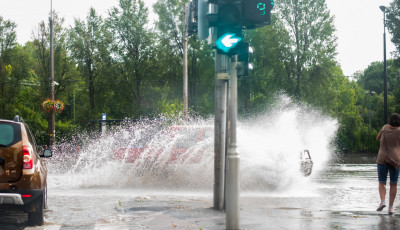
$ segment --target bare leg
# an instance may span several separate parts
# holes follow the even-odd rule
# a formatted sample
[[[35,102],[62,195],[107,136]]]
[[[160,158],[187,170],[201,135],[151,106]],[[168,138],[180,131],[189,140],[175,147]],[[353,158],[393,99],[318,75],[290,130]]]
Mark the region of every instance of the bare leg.
[[[381,201],[385,201],[386,193],[386,184],[380,183],[379,184],[379,193]],[[397,184],[396,186],[396,191],[397,189]],[[393,200],[394,202],[394,197]],[[391,187],[392,189],[392,186]]]
[[[397,193],[397,184],[390,184],[389,199],[389,206],[392,207],[394,203],[395,198]]]

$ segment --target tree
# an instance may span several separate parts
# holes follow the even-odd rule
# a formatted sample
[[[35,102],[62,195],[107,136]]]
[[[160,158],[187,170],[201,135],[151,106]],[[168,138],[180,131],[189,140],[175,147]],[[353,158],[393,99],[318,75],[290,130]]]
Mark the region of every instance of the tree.
[[[69,57],[66,47],[66,32],[63,27],[64,19],[59,17],[57,13],[53,13],[54,39],[54,79],[58,84],[55,85],[55,98],[60,99],[64,99],[69,96],[70,91],[77,77],[76,69]],[[39,25],[38,31],[34,35],[34,39],[32,43],[33,47],[32,55],[36,62],[33,70],[39,78],[41,85],[41,95],[42,99],[48,98],[50,94],[50,84],[49,80],[50,72],[49,64],[50,56],[50,26],[43,21]]]
[[[183,7],[186,1],[178,0],[158,0],[154,6],[154,10],[158,15],[158,20],[156,23],[158,30],[163,34],[162,39],[163,45],[167,46],[171,51],[174,54],[178,57],[182,57],[183,53],[182,33],[183,23]]]
[[[180,101],[182,104],[182,86],[183,88],[182,79],[183,35],[184,6],[187,1],[183,0],[158,0],[154,7],[155,12],[158,14],[158,20],[156,23],[156,28],[159,32],[158,34],[159,48],[157,54],[163,57],[160,61],[163,70],[162,75],[163,79],[167,79],[171,88],[170,96],[172,101]],[[188,80],[189,106],[191,110],[203,115],[212,113],[213,105],[214,65],[213,53],[211,47],[204,42],[197,40],[196,36],[191,36],[188,41]]]
[[[400,53],[400,16],[399,18],[400,12],[400,0],[393,0],[390,5],[391,6],[387,8],[387,26],[389,31],[392,35],[392,41],[395,45],[397,50],[397,54],[399,57]]]
[[[89,117],[91,117],[92,111],[95,107],[95,82],[98,76],[101,75],[107,65],[105,63],[110,64],[110,57],[108,47],[110,42],[109,35],[105,33],[103,19],[99,16],[97,14],[93,7],[91,8],[85,22],[79,19],[75,19],[75,25],[68,31],[68,48],[71,52],[72,57],[78,65],[78,69],[85,78],[85,82],[88,90],[89,104]]]
[[[250,55],[251,61],[254,67],[249,76],[239,79],[239,102],[242,106],[238,109],[247,113],[251,111],[256,111],[262,109],[274,96],[278,92],[284,92],[290,94],[293,92],[293,80],[287,74],[284,63],[288,57],[288,48],[289,36],[286,30],[273,14],[271,26],[262,27],[255,30],[249,30],[245,32],[245,40],[247,40],[254,49],[254,54]]]
[[[17,45],[16,38],[16,32],[15,30],[17,25],[12,21],[8,20],[4,20],[0,15],[0,57],[1,57],[6,54],[4,53],[11,49]]]
[[[15,30],[16,28],[16,24],[9,20],[5,20],[0,15],[0,96],[1,94],[0,103],[0,111],[2,116],[5,117],[9,116],[10,111],[9,106],[11,106],[14,98],[17,92],[13,88],[12,86],[19,88],[19,82],[14,78],[12,78],[12,70],[13,68],[10,62],[10,60],[13,50],[17,46],[16,38],[16,34]]]
[[[70,118],[72,107],[67,103],[67,99],[72,95],[72,91],[77,80],[78,74],[75,65],[70,58],[66,48],[66,31],[63,25],[64,19],[54,12],[53,14],[54,42],[54,81],[58,83],[54,88],[54,97],[65,102],[66,104],[66,108],[62,114],[57,116],[66,120]],[[49,98],[50,94],[50,82],[49,78],[50,74],[49,62],[50,58],[50,28],[49,24],[42,21],[39,25],[39,29],[33,33],[33,41],[26,44],[26,49],[29,50],[33,61],[31,72],[40,84],[39,89],[41,89],[36,102],[39,106],[43,100]],[[62,125],[62,123],[59,119],[56,124],[57,136],[60,137],[62,133],[69,129],[73,129],[73,126],[66,127]],[[47,116],[48,120],[48,128],[50,123],[50,116]],[[62,129],[59,127],[65,127]],[[45,116],[49,114],[44,114]]]
[[[278,17],[281,21],[288,32],[290,40],[288,42],[289,51],[284,63],[287,70],[287,74],[290,78],[294,78],[296,82],[295,96],[300,101],[302,97],[302,84],[306,84],[309,69],[314,66],[319,65],[327,60],[334,60],[336,53],[336,40],[334,24],[334,18],[331,16],[326,4],[325,0],[283,0],[278,2],[278,6],[279,10]]]
[[[143,101],[142,84],[145,79],[151,79],[152,77],[153,68],[151,64],[151,57],[154,46],[153,35],[146,27],[148,22],[148,11],[142,0],[119,0],[119,8],[114,7],[110,10],[109,17],[107,21],[107,25],[113,37],[114,43],[112,55],[115,61],[119,63],[120,75],[120,80],[124,84],[122,89],[130,93],[129,98],[132,103],[131,110],[131,114],[138,116],[142,113],[142,105]]]

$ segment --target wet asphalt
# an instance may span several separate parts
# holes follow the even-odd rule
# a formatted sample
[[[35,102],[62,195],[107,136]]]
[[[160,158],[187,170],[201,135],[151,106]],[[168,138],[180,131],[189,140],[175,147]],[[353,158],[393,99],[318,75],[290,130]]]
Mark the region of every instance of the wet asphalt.
[[[159,189],[141,190],[137,188],[116,189],[112,190],[108,187],[67,189],[54,185],[49,192],[49,210],[45,210],[45,225],[33,227],[26,226],[27,215],[20,212],[12,212],[0,209],[0,229],[55,230],[79,229],[86,230],[106,229],[129,230],[221,230],[226,229],[226,213],[222,210],[214,210],[213,205],[213,198],[211,192],[187,192],[170,190],[165,192]],[[395,204],[396,215],[388,215],[387,208],[380,212],[376,211],[378,204],[377,178],[374,164],[350,164],[333,165],[331,171],[306,181],[287,192],[283,189],[273,192],[241,192],[240,203],[240,230],[287,229],[303,230],[316,229],[372,229],[385,230],[400,229],[400,199],[398,194]],[[62,182],[66,179],[61,176]]]
[[[288,199],[242,197],[240,201],[240,229],[244,229],[248,230],[255,229],[348,229],[377,229],[381,230],[392,229],[400,229],[400,214],[389,215],[386,210],[379,212],[373,210],[369,211],[338,211],[326,209],[315,209],[318,205],[319,199],[310,199],[308,198],[300,200],[298,198]],[[123,210],[124,213],[138,215],[146,213],[153,213],[153,216],[147,221],[142,222],[143,229],[165,230],[166,229],[186,229],[190,230],[198,229],[202,230],[209,229],[226,229],[226,215],[224,211],[215,210],[212,206],[212,202],[203,200],[177,201],[152,201],[136,201],[127,203]]]
[[[43,226],[30,227],[26,225],[27,214],[0,210],[0,229],[99,229],[134,229],[140,230],[144,229],[159,230],[219,230],[226,229],[226,215],[224,211],[213,209],[211,198],[170,198],[163,200],[152,199],[151,197],[146,197],[115,204],[114,211],[122,219],[114,223],[107,221],[97,221],[91,224],[70,224],[56,225],[48,222]],[[392,229],[400,229],[400,212],[390,216],[386,209],[380,212],[375,211],[373,206],[370,211],[348,210],[335,211],[326,206],[321,206],[321,209],[317,208],[324,197],[287,198],[267,197],[240,197],[240,229],[246,230],[279,229],[302,229],[306,230],[313,229],[377,229],[381,230]]]

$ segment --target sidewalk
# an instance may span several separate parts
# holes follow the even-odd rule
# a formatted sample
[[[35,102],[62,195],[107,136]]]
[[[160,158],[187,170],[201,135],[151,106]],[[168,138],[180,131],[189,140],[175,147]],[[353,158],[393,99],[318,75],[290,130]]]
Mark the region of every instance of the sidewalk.
[[[319,199],[311,198],[304,199],[296,198],[284,198],[242,197],[240,201],[241,210],[240,215],[240,225],[241,229],[249,230],[280,229],[302,229],[306,230],[317,229],[400,229],[400,215],[387,215],[387,209],[381,212],[371,211],[366,212],[360,211],[337,211],[326,208],[322,209],[315,209],[318,205]],[[126,203],[121,211],[128,215],[134,215],[139,219],[143,217],[140,221],[142,229],[161,230],[171,229],[198,230],[207,230],[205,229],[216,230],[225,229],[225,212],[212,209],[212,200],[194,199],[184,201],[176,200],[157,201],[153,200],[137,200]]]

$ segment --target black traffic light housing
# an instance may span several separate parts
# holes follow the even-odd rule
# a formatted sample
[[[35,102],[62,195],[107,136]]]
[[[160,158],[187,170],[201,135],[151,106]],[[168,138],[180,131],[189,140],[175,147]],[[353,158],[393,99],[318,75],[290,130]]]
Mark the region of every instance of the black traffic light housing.
[[[221,54],[232,55],[237,54],[237,46],[241,43],[242,37],[241,15],[242,7],[242,0],[217,0],[216,2],[218,6],[217,23],[218,32],[217,33],[217,39],[216,44],[217,52]]]
[[[249,43],[243,42],[238,46],[237,51],[238,49],[238,62],[240,63],[240,67],[238,71],[238,76],[248,76],[249,72],[249,54],[253,52],[251,51],[250,53],[250,48]]]
[[[274,0],[242,0],[241,2],[242,14],[241,22],[243,27],[245,28],[249,28],[249,29],[272,24],[271,23],[271,10],[273,9],[274,5]]]
[[[240,0],[218,0],[218,27],[224,27],[229,26],[227,27],[241,28],[241,21],[242,1]]]
[[[196,34],[198,31],[198,2],[197,0],[193,0],[195,1],[189,3],[189,7],[188,24],[188,35],[191,36],[194,34]]]
[[[274,6],[274,0],[193,0],[193,7],[198,14],[196,17],[195,13],[191,18],[197,18],[197,29],[195,25],[191,26],[193,33],[197,32],[199,38],[205,40],[209,38],[209,27],[216,27],[218,31],[217,33],[216,44],[217,52],[221,54],[232,55],[238,54],[242,51],[239,51],[242,41],[242,29],[251,29],[262,26],[269,25],[271,22],[271,11]],[[210,4],[216,4],[218,13],[210,13],[209,10]]]

